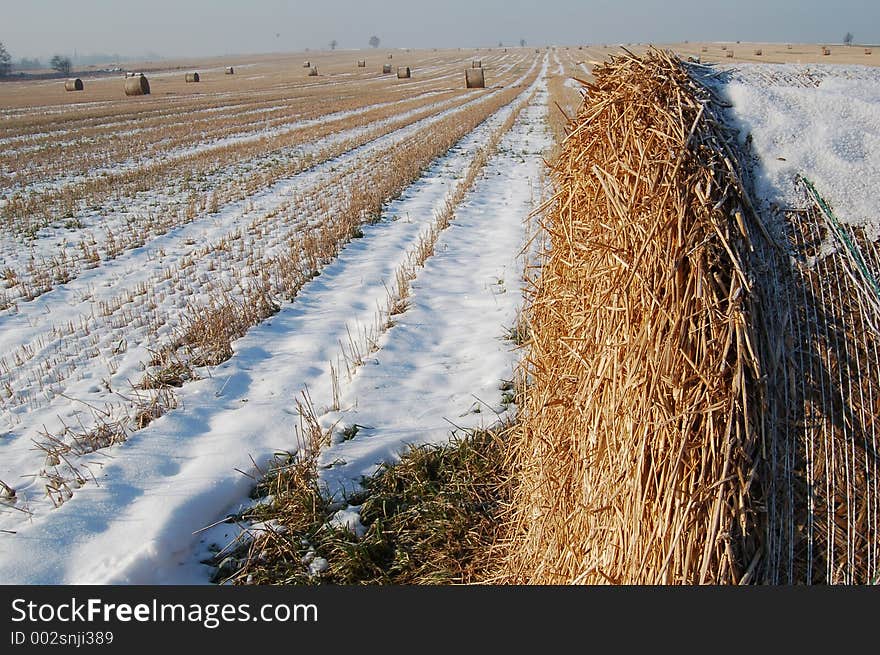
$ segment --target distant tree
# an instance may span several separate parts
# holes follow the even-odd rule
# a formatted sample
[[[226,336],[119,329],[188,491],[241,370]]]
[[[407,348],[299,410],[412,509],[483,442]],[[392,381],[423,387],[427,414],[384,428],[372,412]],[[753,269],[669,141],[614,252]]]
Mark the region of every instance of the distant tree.
[[[501,41],[498,42],[498,47],[503,47],[503,42]]]
[[[526,40],[523,38],[521,38],[519,43],[521,47],[525,47],[526,43]]]
[[[40,69],[43,67],[41,61],[37,58],[20,58],[14,65],[16,69],[21,70],[31,70]]]
[[[844,38],[844,43],[849,46],[851,46],[853,42],[854,38],[854,36],[851,32],[847,32]]]
[[[334,40],[331,40],[329,44],[331,48],[331,50],[335,50],[335,49],[338,44],[337,40],[333,39]]]
[[[9,53],[6,49],[2,42],[0,42],[0,76],[4,76],[8,75],[11,69],[11,57]]]
[[[64,75],[69,75],[71,70],[72,64],[70,58],[59,55],[54,55],[50,61],[50,67],[55,70]]]
[[[370,37],[369,41],[369,45],[374,48],[378,47],[380,43],[380,38],[374,35]]]

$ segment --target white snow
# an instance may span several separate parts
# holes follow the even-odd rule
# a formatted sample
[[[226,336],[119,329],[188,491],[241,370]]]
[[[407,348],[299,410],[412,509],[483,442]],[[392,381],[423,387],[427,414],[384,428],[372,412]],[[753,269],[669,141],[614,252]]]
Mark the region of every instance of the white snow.
[[[743,142],[750,136],[752,152],[761,160],[756,181],[756,193],[767,202],[783,207],[804,207],[806,197],[795,181],[798,175],[807,176],[831,205],[842,222],[865,227],[869,238],[880,239],[880,84],[880,69],[874,67],[825,65],[821,66],[752,64],[728,69],[730,79],[721,83],[720,88],[733,107],[731,112]]]

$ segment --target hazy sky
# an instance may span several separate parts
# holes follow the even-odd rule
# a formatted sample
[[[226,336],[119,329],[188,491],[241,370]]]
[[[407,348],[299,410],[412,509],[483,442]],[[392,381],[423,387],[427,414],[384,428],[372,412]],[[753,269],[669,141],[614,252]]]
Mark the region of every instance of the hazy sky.
[[[100,53],[138,56],[151,52],[166,56],[213,55],[288,51],[323,48],[334,38],[341,48],[366,48],[371,34],[379,36],[383,47],[443,47],[513,45],[523,38],[531,45],[636,42],[663,43],[686,40],[711,40],[840,42],[849,30],[859,43],[880,43],[880,0],[626,0],[531,0],[317,0],[313,1],[249,0],[0,0],[0,40],[14,57],[48,57],[53,53],[86,55]]]

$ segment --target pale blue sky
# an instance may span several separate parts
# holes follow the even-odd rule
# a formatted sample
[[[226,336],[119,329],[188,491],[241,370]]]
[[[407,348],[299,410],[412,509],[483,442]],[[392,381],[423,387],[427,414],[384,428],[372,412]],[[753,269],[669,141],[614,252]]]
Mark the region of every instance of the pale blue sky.
[[[388,47],[456,47],[514,45],[523,37],[529,45],[636,42],[665,43],[684,40],[711,40],[839,42],[849,30],[860,43],[880,43],[880,0],[631,0],[622,3],[609,0],[389,0],[315,0],[311,2],[276,0],[0,0],[0,39],[14,57],[48,57],[54,53],[87,55],[98,52],[137,56],[150,52],[166,56],[187,56],[290,51],[324,47],[334,38],[341,48],[364,48],[373,33]]]

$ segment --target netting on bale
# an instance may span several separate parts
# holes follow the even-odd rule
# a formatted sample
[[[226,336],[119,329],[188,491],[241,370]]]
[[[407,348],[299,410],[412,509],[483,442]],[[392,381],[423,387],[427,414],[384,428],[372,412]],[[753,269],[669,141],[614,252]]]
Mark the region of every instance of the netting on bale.
[[[551,243],[526,313],[531,336],[525,367],[530,382],[522,407],[522,425],[514,453],[518,489],[505,570],[508,581],[531,583],[741,583],[754,579],[761,557],[761,512],[754,488],[762,448],[748,389],[762,376],[746,318],[752,286],[743,268],[751,230],[734,161],[725,154],[730,136],[714,118],[713,97],[689,77],[683,65],[665,53],[653,50],[642,59],[629,55],[599,66],[552,171],[557,192],[543,218]]]
[[[781,343],[773,363],[773,384],[768,385],[768,405],[775,435],[768,477],[767,581],[776,584],[878,584],[880,573],[880,389],[880,253],[863,228],[841,224],[811,183],[805,182],[809,196],[805,211],[783,212],[782,240],[790,261],[775,278],[775,290],[768,284],[764,300],[767,330]]]

